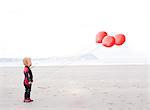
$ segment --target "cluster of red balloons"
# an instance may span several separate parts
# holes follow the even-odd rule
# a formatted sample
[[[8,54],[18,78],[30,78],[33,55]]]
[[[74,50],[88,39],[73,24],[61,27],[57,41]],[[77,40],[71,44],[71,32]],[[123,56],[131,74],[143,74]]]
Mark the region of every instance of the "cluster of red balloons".
[[[101,32],[99,32],[96,36],[96,43],[102,43],[103,46],[108,47],[112,47],[114,45],[118,45],[119,46],[123,44],[124,44],[124,43],[126,39],[125,35],[123,34],[116,34],[114,38],[114,36],[110,36],[106,33],[108,32],[103,31]]]

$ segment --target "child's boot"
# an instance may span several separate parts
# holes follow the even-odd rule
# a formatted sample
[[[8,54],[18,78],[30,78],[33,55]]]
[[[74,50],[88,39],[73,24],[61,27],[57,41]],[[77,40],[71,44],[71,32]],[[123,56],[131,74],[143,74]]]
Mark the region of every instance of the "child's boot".
[[[35,100],[29,99],[29,102],[33,102]]]
[[[24,102],[28,103],[29,101],[30,103],[30,99],[24,99]]]

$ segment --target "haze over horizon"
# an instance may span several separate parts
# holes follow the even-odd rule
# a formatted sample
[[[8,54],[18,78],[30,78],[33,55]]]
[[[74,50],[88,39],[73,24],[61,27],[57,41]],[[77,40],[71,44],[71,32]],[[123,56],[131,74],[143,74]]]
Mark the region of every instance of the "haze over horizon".
[[[0,2],[0,41],[0,58],[21,58],[27,56],[34,58],[44,58],[56,56],[57,57],[68,57],[83,54],[90,51],[96,47],[95,40],[96,34],[100,31],[106,31],[110,35],[114,35],[120,33],[122,33],[126,35],[127,40],[122,47],[117,47],[115,46],[109,49],[99,45],[97,51],[93,52],[95,55],[101,57],[101,55],[106,56],[111,53],[109,57],[113,57],[118,56],[127,58],[133,55],[136,57],[136,54],[143,57],[150,56],[150,50],[147,48],[150,47],[149,39],[150,33],[149,31],[150,27],[150,1],[148,0],[109,0],[85,0],[87,1],[78,0],[74,1],[70,0],[57,0],[53,1],[45,0],[46,1],[34,0],[30,1],[28,0],[24,1],[20,0],[4,0]]]

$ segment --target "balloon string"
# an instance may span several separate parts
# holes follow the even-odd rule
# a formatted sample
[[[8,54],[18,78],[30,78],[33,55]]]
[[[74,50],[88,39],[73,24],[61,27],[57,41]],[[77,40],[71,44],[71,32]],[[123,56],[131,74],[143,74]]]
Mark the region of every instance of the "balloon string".
[[[58,66],[60,67],[58,68],[53,72],[51,73],[53,74],[61,70],[61,69],[65,68],[65,65],[70,64],[75,60],[75,58],[79,56],[80,54],[81,56],[81,52],[86,51],[88,48],[89,50],[89,46],[90,48],[93,44],[94,43],[91,44],[85,48],[83,49],[74,56],[70,57],[70,59],[67,59],[69,60],[62,62],[64,63],[60,65],[62,66]],[[89,53],[92,53],[94,51],[99,47],[97,46],[93,48],[89,51],[83,54]],[[38,66],[33,66],[30,68],[34,68]]]
[[[51,73],[53,74],[60,71],[61,69],[65,68],[67,64],[71,64],[74,60],[74,58],[72,56],[68,61],[68,62],[62,64],[62,66],[58,66],[60,67],[53,72]],[[92,50],[87,52],[87,53],[92,52],[98,48],[97,46],[96,48],[92,49]],[[75,57],[76,57],[76,56],[75,55]],[[71,60],[70,61],[70,59],[71,59]]]

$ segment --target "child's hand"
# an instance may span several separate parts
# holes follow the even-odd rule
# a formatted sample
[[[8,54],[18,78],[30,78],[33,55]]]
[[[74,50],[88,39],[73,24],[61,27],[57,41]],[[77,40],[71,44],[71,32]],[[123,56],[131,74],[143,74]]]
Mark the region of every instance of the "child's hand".
[[[27,83],[32,84],[31,80],[30,82]]]

